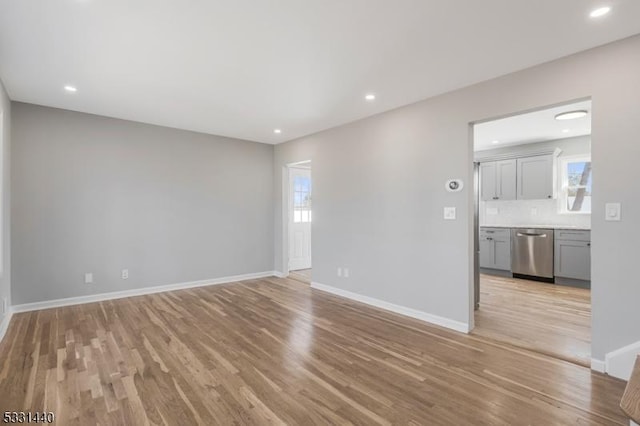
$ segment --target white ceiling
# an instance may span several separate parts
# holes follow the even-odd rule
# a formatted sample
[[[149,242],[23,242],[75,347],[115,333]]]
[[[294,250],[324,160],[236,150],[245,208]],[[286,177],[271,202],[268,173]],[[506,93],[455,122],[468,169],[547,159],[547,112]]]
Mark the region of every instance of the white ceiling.
[[[474,150],[478,151],[516,145],[569,138],[591,134],[591,101],[584,101],[513,116],[474,125]],[[556,120],[555,116],[564,112],[582,110],[589,112],[586,117],[570,120]]]
[[[0,0],[0,77],[14,100],[269,143],[278,143],[335,126],[618,39],[640,33],[640,0],[293,0],[18,0]],[[612,13],[595,21],[588,16],[590,10],[603,4],[613,5]],[[363,96],[371,91],[377,95],[375,102],[366,102]],[[73,95],[62,90],[65,85],[75,85],[78,90]],[[275,127],[283,130],[278,136],[272,132]]]

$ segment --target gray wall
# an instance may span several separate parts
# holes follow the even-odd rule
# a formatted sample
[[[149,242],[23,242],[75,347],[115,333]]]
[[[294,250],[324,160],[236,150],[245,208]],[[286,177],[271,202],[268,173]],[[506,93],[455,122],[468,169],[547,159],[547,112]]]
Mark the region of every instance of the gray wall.
[[[568,214],[559,212],[560,204],[560,199],[543,199],[540,200],[481,201],[479,208],[480,225],[512,225],[519,226],[531,224],[540,225],[566,225],[590,228],[591,224],[591,214]],[[591,137],[589,135],[558,140],[527,144],[480,151],[475,153],[476,162],[494,156],[509,154],[525,156],[532,152],[558,148],[562,150],[559,157],[591,154]],[[497,209],[498,215],[489,214],[489,209]],[[560,186],[560,173],[558,169],[556,185]],[[534,207],[537,214],[531,214]]]
[[[10,130],[11,116],[11,103],[3,85],[2,81],[0,81],[0,112],[3,112],[3,127],[2,144],[0,154],[1,167],[0,178],[0,245],[0,306],[5,297],[7,300],[7,305],[11,306],[11,258],[10,235],[10,150],[11,143],[10,138],[11,134]],[[0,313],[0,325],[5,316]]]
[[[283,268],[282,211],[282,166],[290,162],[312,159],[314,180],[313,281],[464,322],[471,322],[472,242],[472,150],[469,123],[589,97],[593,99],[592,147],[594,182],[594,211],[592,215],[593,269],[593,357],[602,360],[607,352],[640,340],[640,310],[637,306],[640,290],[637,280],[637,245],[640,240],[640,199],[632,183],[640,181],[640,145],[636,136],[640,129],[640,35],[631,38],[430,99],[373,117],[276,146],[274,191],[276,196],[274,224],[276,237],[275,264],[278,269]],[[617,200],[622,203],[622,222],[604,222],[604,203]],[[451,177],[464,178],[467,190],[457,194],[445,193],[444,182]],[[443,206],[458,207],[458,220],[443,221]],[[350,266],[351,278],[336,277],[336,266]]]
[[[21,103],[12,103],[12,190],[15,195],[12,207],[13,303],[17,304],[273,270],[273,146],[213,136]],[[84,272],[94,272],[94,284],[84,285]],[[129,268],[130,278],[122,281],[120,274],[123,268]]]

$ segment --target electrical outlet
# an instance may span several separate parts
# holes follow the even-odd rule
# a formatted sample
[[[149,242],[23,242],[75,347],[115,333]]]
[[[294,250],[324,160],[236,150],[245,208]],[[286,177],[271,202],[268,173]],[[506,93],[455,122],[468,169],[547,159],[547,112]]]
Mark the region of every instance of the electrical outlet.
[[[129,278],[129,270],[127,269],[123,269],[121,275],[122,279],[125,280]]]
[[[344,278],[349,278],[349,268],[344,268],[343,274]]]
[[[456,218],[456,208],[454,207],[444,207],[444,219],[447,220],[455,220]]]
[[[85,284],[89,284],[93,283],[93,274],[91,273],[85,273]]]
[[[337,269],[337,275],[338,277],[342,277],[342,269],[343,268],[339,267]]]

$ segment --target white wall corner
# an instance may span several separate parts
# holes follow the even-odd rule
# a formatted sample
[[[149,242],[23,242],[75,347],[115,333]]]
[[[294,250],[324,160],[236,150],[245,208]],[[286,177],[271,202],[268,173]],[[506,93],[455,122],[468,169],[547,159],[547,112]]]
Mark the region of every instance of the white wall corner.
[[[600,360],[592,358],[591,361],[591,369],[596,372],[605,373],[606,371],[605,361]]]
[[[632,372],[635,361],[638,355],[640,355],[640,341],[639,341],[606,354],[605,358],[606,372],[610,375],[625,380],[629,380]]]
[[[9,324],[13,315],[13,310],[10,305],[1,322],[0,323],[0,342],[2,341],[8,329]]]
[[[285,278],[289,275],[279,271],[273,271],[273,275],[276,277],[281,278]]]
[[[312,282],[311,287],[315,289],[323,291],[342,297],[373,306],[378,308],[423,321],[432,324],[440,326],[464,333],[470,333],[470,326],[469,324],[417,310],[359,294],[316,282]]]

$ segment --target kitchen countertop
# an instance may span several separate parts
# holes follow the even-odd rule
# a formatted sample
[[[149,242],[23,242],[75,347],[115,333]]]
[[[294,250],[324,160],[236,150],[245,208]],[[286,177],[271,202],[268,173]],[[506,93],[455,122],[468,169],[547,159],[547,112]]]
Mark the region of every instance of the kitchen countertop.
[[[571,230],[590,231],[589,227],[580,226],[564,225],[559,225],[547,224],[543,225],[521,224],[519,225],[480,225],[480,228],[506,228],[510,229],[514,228],[525,229],[543,229],[566,230]]]

